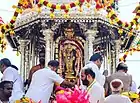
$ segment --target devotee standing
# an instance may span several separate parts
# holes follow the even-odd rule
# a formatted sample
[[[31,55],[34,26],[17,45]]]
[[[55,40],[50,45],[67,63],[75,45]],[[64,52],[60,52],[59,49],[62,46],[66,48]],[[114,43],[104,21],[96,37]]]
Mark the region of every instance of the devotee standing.
[[[39,60],[39,64],[35,66],[32,67],[29,73],[28,84],[29,85],[30,85],[33,73],[34,73],[38,70],[43,69],[45,66],[45,58],[40,58]]]
[[[41,69],[37,71],[33,74],[31,83],[27,92],[25,96],[31,98],[35,101],[37,102],[41,101],[41,103],[49,103],[49,101],[51,94],[53,90],[54,85],[55,83],[63,85],[66,85],[70,87],[74,86],[74,84],[69,82],[65,80],[56,73],[55,71],[57,71],[59,64],[59,62],[55,60],[51,60],[48,64],[48,67],[46,68]]]
[[[89,99],[90,103],[104,103],[104,90],[103,86],[102,86],[96,81],[95,76],[96,75],[92,70],[91,68],[89,68],[82,70],[81,77],[81,78],[83,85],[87,86],[87,89],[86,89],[89,95]]]
[[[16,68],[11,67],[11,63],[9,59],[5,58],[4,58],[0,60],[0,66],[2,74],[3,74],[2,81],[12,81],[13,83],[13,87],[12,96],[10,97],[10,101],[13,101],[18,100],[24,95],[23,88],[23,83],[20,75],[19,75],[17,70],[16,69]]]
[[[2,81],[0,84],[0,103],[10,103],[9,98],[11,97],[12,93],[13,86],[13,82],[9,81]],[[12,103],[12,102],[11,101],[11,103]]]
[[[112,94],[105,98],[105,103],[132,103],[130,99],[126,96],[120,94],[123,88],[123,82],[119,79],[115,79],[111,81],[110,85],[112,92]]]
[[[123,86],[123,91],[130,91],[130,90],[132,83],[132,76],[125,72],[129,69],[126,68],[128,68],[126,64],[122,63],[119,63],[119,64],[116,69],[117,71],[117,72],[113,74],[108,77],[107,78],[106,83],[108,84],[104,86],[107,86],[105,87],[106,89],[106,93],[108,93],[108,95],[111,94],[110,82],[115,79],[119,79],[123,82],[124,88]]]
[[[91,68],[93,72],[94,72],[96,76],[95,77],[96,81],[99,82],[100,85],[103,86],[105,82],[105,76],[101,74],[100,69],[103,59],[101,55],[98,53],[93,54],[90,58],[90,61],[87,65],[86,63],[85,67],[82,69]]]

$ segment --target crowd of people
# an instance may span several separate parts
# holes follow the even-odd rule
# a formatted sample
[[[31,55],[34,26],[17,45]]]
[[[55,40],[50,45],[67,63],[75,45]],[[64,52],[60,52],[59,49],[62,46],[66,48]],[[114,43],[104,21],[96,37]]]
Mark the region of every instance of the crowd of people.
[[[1,59],[0,62],[0,69],[3,75],[3,76],[0,83],[0,103],[13,103],[17,100],[19,100],[24,96],[30,98],[36,102],[45,103],[50,103],[51,96],[54,92],[56,86],[61,86],[65,88],[74,88],[77,83],[79,88],[86,91],[89,96],[89,103],[136,103],[140,103],[139,98],[139,96],[136,90],[137,90],[132,77],[131,75],[127,73],[128,69],[127,65],[124,63],[119,63],[116,69],[116,72],[110,75],[107,73],[102,74],[100,71],[100,68],[102,64],[103,60],[102,56],[98,53],[94,53],[91,57],[88,63],[81,69],[80,76],[80,84],[75,82],[71,82],[60,76],[57,72],[59,66],[59,62],[55,60],[48,61],[48,65],[49,66],[45,67],[45,59],[43,58],[40,59],[40,64],[31,68],[28,80],[24,84],[22,78],[18,72],[18,68],[14,65],[12,65],[9,59],[5,58]],[[25,84],[29,85],[28,86],[27,90],[25,90],[24,85]]]

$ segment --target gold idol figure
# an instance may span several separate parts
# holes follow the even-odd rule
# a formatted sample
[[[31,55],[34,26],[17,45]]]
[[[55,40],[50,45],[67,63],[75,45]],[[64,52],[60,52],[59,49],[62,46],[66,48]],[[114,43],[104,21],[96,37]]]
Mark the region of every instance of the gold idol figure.
[[[73,49],[71,44],[69,44],[65,46],[64,49],[64,58],[66,69],[66,73],[69,74],[74,74],[73,67],[73,63],[75,59],[73,52]]]

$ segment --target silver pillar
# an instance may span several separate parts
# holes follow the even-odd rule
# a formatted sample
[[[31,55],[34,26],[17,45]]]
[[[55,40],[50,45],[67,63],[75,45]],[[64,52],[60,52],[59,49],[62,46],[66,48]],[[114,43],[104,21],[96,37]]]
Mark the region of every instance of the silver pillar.
[[[86,40],[84,44],[84,58],[85,64],[88,63],[89,59],[88,54],[88,40]]]
[[[116,61],[115,66],[117,66],[119,62],[119,58],[120,50],[121,46],[120,48],[120,40],[115,40],[115,47],[116,47],[115,51],[116,57],[115,55],[116,59],[115,57]]]
[[[115,54],[116,56],[115,51],[112,50],[111,53],[111,68],[110,73],[113,74],[116,70],[116,58]]]
[[[51,58],[50,56],[51,60],[54,60],[54,56],[55,48],[55,40],[54,42],[52,37],[50,41],[52,42],[50,42],[51,48],[50,46],[51,50]]]
[[[24,40],[20,40],[20,47],[21,55],[21,59],[20,63],[21,61],[20,66],[20,74],[23,78],[24,74],[25,64],[25,44]]]
[[[29,55],[30,57],[29,51],[29,47],[25,52],[25,63],[24,76],[23,77],[25,81],[27,79],[29,74],[28,75],[30,68],[30,60]]]
[[[90,59],[90,58],[93,54],[93,43],[95,39],[95,35],[99,32],[96,30],[89,30],[85,33],[87,34],[88,46],[88,59]]]
[[[51,59],[54,60],[55,48],[55,43],[52,38],[52,42],[51,45],[52,43],[51,52]]]
[[[32,63],[32,67],[35,66],[35,43],[34,41],[32,45],[31,43],[32,47],[31,45],[32,49],[31,59]]]
[[[26,54],[25,56],[26,52],[26,46],[29,42],[29,40],[20,40],[20,45],[21,57],[20,70],[20,74],[25,81],[25,75],[26,77],[25,73],[26,75],[26,69],[25,71],[26,67]]]
[[[47,30],[43,30],[43,33],[45,36],[46,45],[45,50],[45,65],[46,67],[48,63],[51,59],[51,39],[52,31],[49,29],[45,29]]]

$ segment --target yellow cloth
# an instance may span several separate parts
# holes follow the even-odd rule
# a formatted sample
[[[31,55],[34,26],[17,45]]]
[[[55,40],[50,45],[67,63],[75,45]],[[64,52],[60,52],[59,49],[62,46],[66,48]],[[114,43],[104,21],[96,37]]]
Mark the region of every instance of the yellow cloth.
[[[134,99],[134,98],[138,99],[139,97],[140,96],[136,93],[132,92],[123,92],[122,95],[124,95],[130,98],[130,99]]]

